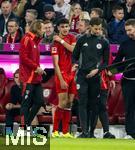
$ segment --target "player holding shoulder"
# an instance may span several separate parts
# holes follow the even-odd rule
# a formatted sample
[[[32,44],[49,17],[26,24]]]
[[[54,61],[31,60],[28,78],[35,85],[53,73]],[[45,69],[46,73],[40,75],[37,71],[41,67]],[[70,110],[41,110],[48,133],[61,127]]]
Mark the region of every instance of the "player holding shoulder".
[[[71,118],[71,108],[72,102],[76,93],[76,84],[74,80],[75,73],[76,72],[72,71],[72,54],[76,41],[75,35],[69,34],[69,29],[70,29],[68,20],[64,18],[62,18],[58,23],[57,25],[59,33],[59,34],[54,36],[54,42],[52,46],[51,53],[53,57],[54,68],[55,70],[55,75],[56,91],[58,95],[58,104],[57,108],[55,112],[54,119],[54,123],[52,137],[59,137],[59,135],[58,130],[60,121],[62,121],[62,127],[63,137],[71,137],[72,139],[72,135],[68,132],[70,120]]]

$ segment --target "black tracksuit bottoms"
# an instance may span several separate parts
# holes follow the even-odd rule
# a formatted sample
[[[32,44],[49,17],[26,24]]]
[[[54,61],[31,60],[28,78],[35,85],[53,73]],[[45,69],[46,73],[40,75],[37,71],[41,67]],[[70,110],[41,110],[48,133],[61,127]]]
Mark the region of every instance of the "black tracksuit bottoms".
[[[90,127],[90,131],[94,132],[93,131],[95,127],[96,122],[97,124],[98,110],[98,97],[100,93],[100,77],[101,76],[97,75],[93,77],[88,79],[86,78],[86,74],[80,71],[79,71],[77,75],[78,92],[79,94],[79,112],[80,122],[82,129],[82,130],[84,133],[89,131],[89,127]]]
[[[124,98],[125,106],[125,126],[127,134],[133,136],[131,135],[135,136],[135,80],[132,80],[122,79],[122,90]]]
[[[30,127],[31,123],[36,115],[41,106],[44,105],[43,94],[43,87],[42,89],[41,84],[25,84],[27,85],[23,85],[23,89],[24,89],[23,93],[23,97],[21,105],[21,116],[24,115],[24,119],[25,125],[29,125]]]

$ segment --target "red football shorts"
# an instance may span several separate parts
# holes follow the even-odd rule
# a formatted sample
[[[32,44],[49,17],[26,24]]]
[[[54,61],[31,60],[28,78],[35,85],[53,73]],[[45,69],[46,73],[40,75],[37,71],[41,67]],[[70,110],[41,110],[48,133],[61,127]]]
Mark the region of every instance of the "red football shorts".
[[[72,74],[62,73],[63,78],[68,85],[68,88],[66,89],[61,89],[60,82],[57,76],[55,76],[56,90],[57,93],[63,93],[76,94],[77,92],[75,78],[75,73],[74,72],[70,73]]]

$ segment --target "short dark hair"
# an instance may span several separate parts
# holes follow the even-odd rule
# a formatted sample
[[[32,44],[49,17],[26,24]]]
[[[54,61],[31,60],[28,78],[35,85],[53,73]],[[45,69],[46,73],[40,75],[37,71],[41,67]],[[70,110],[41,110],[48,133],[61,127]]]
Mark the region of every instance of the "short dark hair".
[[[12,18],[8,20],[7,24],[10,22],[15,22],[17,26],[18,25],[19,27],[19,23],[18,19],[14,18]]]
[[[62,18],[58,20],[57,25],[58,26],[62,24],[69,24],[69,20],[65,18]]]
[[[4,69],[0,67],[0,74],[2,74],[6,75],[6,74]]]
[[[100,8],[93,8],[92,7],[91,12],[93,11],[96,12],[99,16],[101,19],[103,16],[103,10]]]
[[[130,18],[132,19],[128,19],[125,23],[125,26],[129,26],[130,25],[135,26],[135,19],[134,18]]]
[[[15,77],[16,74],[19,74],[19,69],[18,69],[14,72],[13,76]]]
[[[112,9],[112,13],[114,13],[118,10],[124,10],[122,6],[118,5],[115,5]]]
[[[91,26],[98,25],[102,25],[102,19],[100,18],[95,17],[90,20],[90,24]]]
[[[43,9],[44,14],[46,12],[50,12],[48,11],[52,12],[56,12],[55,11],[53,7],[53,5],[49,4],[45,4],[44,8]]]

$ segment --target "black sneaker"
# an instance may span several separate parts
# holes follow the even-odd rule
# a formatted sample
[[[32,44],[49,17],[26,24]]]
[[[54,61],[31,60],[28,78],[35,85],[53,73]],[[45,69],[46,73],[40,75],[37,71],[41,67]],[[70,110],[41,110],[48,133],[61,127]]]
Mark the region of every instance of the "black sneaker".
[[[88,133],[86,133],[82,132],[77,138],[88,138],[89,137]]]
[[[135,138],[135,134],[133,134],[131,135],[134,140]]]
[[[114,139],[116,138],[114,135],[109,132],[105,132],[104,136],[103,137],[103,138]]]
[[[89,133],[89,138],[97,138],[93,135],[95,134]]]

